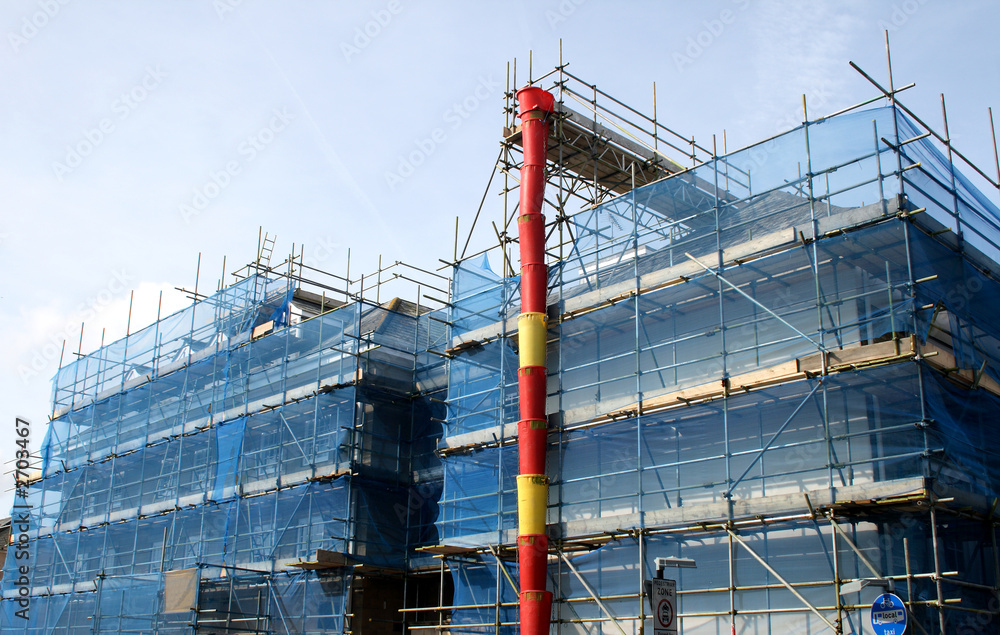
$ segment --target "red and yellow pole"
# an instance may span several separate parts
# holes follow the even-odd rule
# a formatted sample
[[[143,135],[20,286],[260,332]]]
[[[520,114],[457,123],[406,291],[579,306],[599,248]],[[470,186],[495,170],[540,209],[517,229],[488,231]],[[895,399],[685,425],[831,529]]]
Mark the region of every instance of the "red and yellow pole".
[[[546,474],[547,419],[545,409],[546,394],[547,286],[547,267],[545,263],[545,222],[541,211],[544,192],[549,123],[554,104],[554,95],[536,87],[526,87],[517,92],[522,132],[523,162],[521,173],[518,225],[521,265],[521,313],[518,320],[519,362],[518,376],[520,421],[518,426],[519,474],[517,479],[518,523],[518,552],[520,575],[520,635],[549,635],[552,595],[546,588],[548,542],[545,530],[549,479]]]

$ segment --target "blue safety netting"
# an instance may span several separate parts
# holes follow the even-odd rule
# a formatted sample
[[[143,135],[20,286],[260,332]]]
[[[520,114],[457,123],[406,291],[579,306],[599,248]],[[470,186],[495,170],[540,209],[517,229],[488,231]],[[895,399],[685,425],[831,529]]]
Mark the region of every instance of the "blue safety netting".
[[[425,448],[436,431],[429,397],[442,389],[441,358],[425,352],[440,346],[445,322],[398,300],[378,306],[355,302],[304,320],[291,311],[296,289],[288,282],[253,276],[61,369],[55,379],[55,412],[43,444],[41,475],[28,489],[29,520],[23,533],[29,562],[18,562],[12,549],[6,562],[0,623],[4,632],[44,633],[107,632],[189,633],[194,624],[213,629],[220,621],[263,633],[342,633],[354,564],[405,569],[409,546],[437,542],[433,520],[441,483],[415,485],[411,476],[411,443]],[[167,613],[166,572],[198,570],[198,605],[180,613]],[[30,567],[30,620],[19,618],[17,566]],[[314,562],[303,571],[295,563]]]
[[[891,106],[825,119],[572,214],[563,229],[572,240],[565,258],[549,266],[549,530],[565,557],[549,562],[554,624],[564,634],[638,632],[651,611],[640,595],[660,556],[693,558],[699,568],[676,571],[684,632],[821,632],[835,618],[835,580],[919,572],[902,592],[921,624],[933,631],[940,588],[969,608],[990,610],[995,571],[984,563],[995,531],[961,514],[935,525],[923,508],[884,509],[871,501],[904,498],[927,488],[989,500],[1000,494],[1000,449],[991,436],[992,416],[1000,405],[1000,309],[1000,212],[935,147],[916,126]],[[516,533],[517,318],[520,279],[496,274],[485,257],[455,266],[448,310],[432,313],[398,299],[378,306],[357,301],[305,320],[296,310],[293,284],[256,275],[60,369],[55,379],[53,417],[44,442],[42,474],[28,489],[29,520],[22,539],[30,556],[30,620],[19,619],[16,548],[7,552],[0,619],[4,633],[185,632],[225,620],[258,633],[344,632],[356,565],[383,571],[431,570],[441,564],[417,548],[443,546],[455,591],[447,618],[452,632],[512,632],[517,626],[517,566],[511,559]],[[196,569],[198,612],[168,613],[167,575]],[[836,518],[858,551],[835,545],[833,525],[802,510],[848,502]],[[949,613],[950,628],[973,627],[981,613]],[[844,609],[845,632],[863,629],[861,612]],[[937,566],[983,588],[929,577]],[[934,557],[933,532],[949,546]],[[875,591],[866,588],[855,601],[870,602]]]
[[[500,560],[489,554],[473,556],[450,565],[455,584],[454,607],[450,614],[450,630],[459,633],[496,633],[498,628],[505,630],[517,627],[518,621],[517,601],[518,595],[512,583],[518,579],[518,564]]]
[[[841,500],[930,483],[992,498],[1000,494],[1000,446],[992,441],[989,415],[1000,405],[1000,327],[990,318],[1000,312],[1000,213],[928,138],[901,144],[923,132],[893,107],[885,107],[824,119],[574,214],[565,229],[573,241],[566,258],[550,264],[548,371],[550,533],[572,542],[590,536],[725,521],[762,499],[774,501],[774,511],[805,509],[804,493]],[[516,434],[518,277],[502,278],[484,262],[466,262],[454,268],[452,345],[459,351],[449,366],[448,418],[442,442],[444,483],[438,524],[442,542],[452,545],[512,544],[516,535]],[[628,622],[625,632],[638,632],[640,580],[652,576],[652,554],[698,557],[699,570],[682,572],[685,632],[730,632],[732,614],[738,632],[817,631],[827,627],[738,544],[734,587],[758,587],[729,593],[729,535],[649,535],[640,573],[638,543],[615,542],[573,561],[598,596],[609,597],[609,610]],[[788,523],[743,530],[745,540],[817,606],[828,606],[834,592],[829,525]],[[895,576],[903,571],[901,539],[908,536],[915,570],[933,570],[927,514],[905,517],[873,514],[846,523],[852,535]],[[619,632],[565,565],[550,563],[558,632]],[[470,565],[456,563],[456,596],[473,600],[504,584],[496,564],[478,566],[484,580],[465,574]],[[970,524],[937,528],[972,550],[989,548],[991,537]],[[855,555],[841,550],[842,567],[860,578],[870,574]],[[995,583],[967,560],[954,565],[965,575]],[[937,592],[923,577],[912,590],[915,602]],[[936,625],[937,609],[924,607],[918,618]],[[988,594],[978,594],[974,606],[988,608]],[[860,633],[859,612],[846,617]],[[974,618],[953,615],[955,627]],[[835,372],[823,376],[823,359]]]

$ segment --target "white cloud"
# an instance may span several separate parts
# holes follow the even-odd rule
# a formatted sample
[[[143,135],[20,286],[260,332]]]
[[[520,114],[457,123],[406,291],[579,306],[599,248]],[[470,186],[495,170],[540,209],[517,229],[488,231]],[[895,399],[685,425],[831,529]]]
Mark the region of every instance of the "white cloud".
[[[80,299],[74,306],[66,297],[54,298],[45,304],[21,308],[16,312],[0,312],[0,332],[17,335],[0,339],[0,351],[5,362],[3,380],[0,384],[0,403],[4,404],[4,420],[0,421],[0,471],[6,472],[15,449],[13,420],[15,416],[27,418],[32,424],[31,446],[36,453],[40,448],[51,406],[51,379],[58,370],[61,354],[64,366],[75,359],[80,342],[81,317],[90,318],[83,330],[83,353],[88,354],[100,346],[102,329],[106,344],[124,337],[129,319],[129,303],[131,287],[120,284],[114,274],[109,274],[107,285],[88,297]],[[155,321],[161,290],[164,296],[160,315],[165,316],[190,304],[190,300],[168,283],[141,281],[134,286],[131,324],[134,331]],[[8,510],[12,494],[6,491],[7,479],[0,481],[0,510]]]

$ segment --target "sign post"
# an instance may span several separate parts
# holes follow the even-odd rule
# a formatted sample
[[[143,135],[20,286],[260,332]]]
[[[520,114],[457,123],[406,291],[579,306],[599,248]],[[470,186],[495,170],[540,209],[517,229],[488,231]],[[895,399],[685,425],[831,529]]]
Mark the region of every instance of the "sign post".
[[[652,580],[651,594],[650,598],[653,614],[654,635],[677,635],[676,580],[658,578]]]
[[[899,597],[891,593],[886,593],[877,597],[873,603],[870,612],[870,619],[874,632],[878,635],[902,635],[906,630],[908,617],[905,605]]]

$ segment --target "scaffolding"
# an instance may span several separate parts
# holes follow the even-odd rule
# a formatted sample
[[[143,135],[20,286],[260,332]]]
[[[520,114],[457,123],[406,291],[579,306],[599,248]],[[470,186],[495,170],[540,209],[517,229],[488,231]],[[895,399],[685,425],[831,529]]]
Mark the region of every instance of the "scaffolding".
[[[644,582],[653,577],[655,557],[678,556],[698,563],[677,573],[682,632],[861,632],[877,588],[851,591],[848,582],[876,577],[904,598],[918,633],[987,629],[1000,615],[1000,569],[996,547],[997,445],[989,440],[989,414],[1000,402],[1000,334],[992,323],[1000,264],[1000,212],[957,168],[962,155],[897,100],[900,90],[878,86],[879,97],[832,115],[810,120],[794,130],[720,157],[660,123],[626,106],[560,65],[533,83],[557,94],[557,113],[549,146],[549,382],[548,387],[550,490],[548,527],[556,633],[640,633],[652,627]],[[447,425],[439,450],[445,473],[438,522],[441,545],[427,549],[448,563],[456,583],[453,605],[435,607],[448,617],[433,629],[451,632],[512,632],[516,625],[516,434],[518,278],[511,263],[509,225],[518,212],[507,204],[494,249],[460,258],[453,267]],[[503,198],[516,188],[520,136],[509,116],[498,168],[504,175]],[[486,258],[498,252],[503,274],[494,274]],[[688,169],[664,157],[662,150],[691,162]],[[998,181],[968,165],[994,189]]]
[[[958,168],[963,162],[992,189],[1000,187],[941,136],[900,103],[892,81],[876,98],[801,126],[743,149],[720,154],[667,127],[655,112],[649,117],[576,76],[562,64],[529,82],[556,93],[557,106],[548,148],[548,457],[548,572],[556,633],[641,634],[651,627],[646,586],[660,557],[692,558],[698,567],[676,572],[683,633],[860,632],[876,590],[865,579],[892,586],[910,609],[914,633],[995,630],[1000,611],[1000,560],[996,546],[1000,464],[990,425],[1000,402],[1000,328],[990,319],[999,312],[1000,212]],[[260,233],[256,259],[209,295],[200,293],[200,260],[191,306],[59,368],[40,474],[28,484],[31,618],[20,621],[15,550],[8,551],[0,607],[0,629],[27,634],[68,633],[512,633],[517,627],[516,495],[519,278],[511,254],[521,134],[513,119],[516,72],[509,76],[503,141],[495,170],[502,208],[492,249],[468,254],[487,196],[445,275],[394,262],[356,279],[306,266],[301,248],[273,266],[275,238]]]
[[[353,618],[368,619],[375,608],[363,596],[387,579],[403,578],[410,542],[434,540],[433,507],[410,504],[418,489],[410,473],[432,461],[436,406],[430,401],[443,387],[442,359],[427,352],[446,336],[440,310],[420,304],[425,293],[448,294],[448,278],[397,262],[357,279],[315,273],[307,279],[301,251],[272,267],[273,237],[259,239],[257,260],[233,274],[237,281],[208,296],[192,292],[193,305],[60,368],[54,382],[54,408],[42,451],[42,471],[29,485],[30,620],[18,618],[17,561],[7,558],[2,620],[4,633],[351,633]],[[395,284],[404,284],[416,302],[380,299]]]

